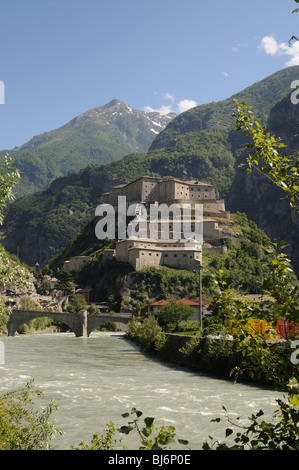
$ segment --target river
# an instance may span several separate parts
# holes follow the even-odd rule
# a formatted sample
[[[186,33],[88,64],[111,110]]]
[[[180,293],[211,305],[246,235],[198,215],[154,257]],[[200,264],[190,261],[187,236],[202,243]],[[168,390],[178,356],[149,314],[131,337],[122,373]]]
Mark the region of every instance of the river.
[[[269,418],[273,415],[276,405],[276,400],[284,395],[268,388],[245,384],[234,384],[230,381],[206,376],[154,360],[146,356],[120,333],[91,333],[90,338],[77,338],[71,333],[54,333],[38,335],[24,335],[0,338],[4,344],[5,356],[4,364],[0,366],[0,394],[21,387],[33,378],[36,388],[45,391],[44,404],[48,403],[53,397],[59,409],[51,415],[57,425],[65,433],[51,441],[53,448],[59,450],[67,450],[83,441],[90,442],[94,432],[102,432],[109,421],[113,421],[116,428],[128,423],[121,415],[135,407],[143,412],[143,417],[150,416],[155,417],[155,423],[161,424],[163,419],[166,425],[173,425],[176,429],[177,437],[189,440],[189,449],[199,450],[209,435],[222,439],[228,426],[222,406],[225,406],[231,417],[242,417],[241,422],[245,422],[247,417],[262,409]],[[129,449],[136,449],[136,437],[132,433],[124,438],[123,444]],[[220,423],[211,423],[212,418],[223,417]],[[172,449],[181,449],[179,445],[173,445]]]

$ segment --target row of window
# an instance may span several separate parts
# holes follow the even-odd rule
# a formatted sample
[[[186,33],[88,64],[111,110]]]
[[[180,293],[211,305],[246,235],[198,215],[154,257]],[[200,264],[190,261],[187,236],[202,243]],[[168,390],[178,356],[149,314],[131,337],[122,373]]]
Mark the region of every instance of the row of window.
[[[167,258],[169,255],[170,257],[170,255],[166,253],[165,255],[164,253],[164,257]],[[178,255],[174,253],[173,256],[175,258],[177,258]],[[161,255],[160,253],[156,253],[156,257],[160,256]],[[187,254],[183,254],[183,257],[186,258],[187,258]],[[193,255],[189,255],[189,258],[192,259],[193,259]],[[143,252],[141,252],[141,255],[145,255],[145,253]],[[148,253],[149,256],[152,256],[152,253]]]

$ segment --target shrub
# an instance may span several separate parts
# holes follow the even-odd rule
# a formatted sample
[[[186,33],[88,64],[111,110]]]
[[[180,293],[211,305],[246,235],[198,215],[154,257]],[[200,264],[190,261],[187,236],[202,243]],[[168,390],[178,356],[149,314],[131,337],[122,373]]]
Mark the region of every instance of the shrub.
[[[162,328],[158,324],[157,320],[153,316],[149,316],[142,324],[138,324],[138,323],[134,317],[128,324],[128,336],[144,349],[147,350],[157,350],[161,348],[165,342],[165,336],[162,331]]]
[[[13,391],[0,396],[0,450],[50,450],[50,441],[54,436],[56,432],[62,433],[49,420],[52,413],[56,408],[56,403],[52,400],[49,405],[38,411],[32,396],[39,398],[43,393],[35,389],[32,382],[29,382],[24,388]]]
[[[79,313],[83,310],[87,310],[87,304],[86,300],[84,296],[80,294],[75,294],[77,295],[74,295],[66,309],[67,312],[72,313]]]

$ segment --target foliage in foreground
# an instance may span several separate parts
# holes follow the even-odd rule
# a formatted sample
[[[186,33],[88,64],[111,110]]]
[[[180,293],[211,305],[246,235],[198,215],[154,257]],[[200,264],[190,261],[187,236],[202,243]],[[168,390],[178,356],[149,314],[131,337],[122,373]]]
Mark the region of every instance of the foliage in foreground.
[[[87,444],[82,441],[78,446],[73,445],[71,446],[72,450],[114,450],[116,445],[120,445],[121,440],[115,438],[115,432],[116,432],[114,424],[111,422],[108,422],[103,434],[97,433],[96,432],[93,436],[90,444]]]
[[[146,416],[141,424],[139,418],[144,414],[139,410],[133,407],[130,413],[126,412],[122,416],[124,419],[132,417],[132,421],[128,421],[128,424],[122,426],[117,430],[122,434],[127,435],[132,432],[136,432],[140,442],[138,450],[165,450],[169,449],[169,444],[175,443],[175,437],[176,435],[174,426],[165,426],[164,423],[159,427],[156,426],[154,422],[155,418]],[[122,439],[116,439],[115,436],[116,430],[114,424],[111,422],[106,425],[106,428],[103,434],[94,434],[90,445],[81,442],[78,447],[72,446],[72,450],[114,450],[116,444],[120,445]],[[178,439],[178,443],[181,445],[187,445],[189,441]]]
[[[238,417],[236,422],[232,422],[227,414],[228,423],[242,431],[237,432],[231,445],[226,442],[222,442],[216,441],[212,443],[205,442],[203,445],[203,450],[295,450],[299,450],[299,401],[298,397],[299,387],[299,383],[293,379],[289,384],[291,392],[288,403],[281,400],[277,400],[277,410],[273,417],[273,421],[267,422],[262,419],[264,414],[261,409],[257,414],[253,414],[249,419],[251,423],[247,426],[241,425]],[[234,432],[231,426],[225,430],[225,438],[232,436]],[[219,422],[220,417],[212,421]],[[223,407],[226,412],[228,411]]]
[[[164,450],[168,449],[168,445],[175,442],[175,428],[172,426],[165,426],[163,421],[161,428],[157,428],[154,422],[155,418],[151,417],[146,417],[144,420],[144,425],[140,426],[139,419],[143,413],[135,408],[133,408],[130,414],[126,413],[121,416],[124,418],[128,418],[131,414],[136,416],[133,420],[128,422],[128,425],[122,426],[119,430],[121,433],[128,434],[132,431],[136,430],[140,439],[141,443],[139,450]],[[189,441],[178,439],[178,443],[182,445],[187,445]]]
[[[53,400],[45,407],[40,412],[36,410],[36,404],[33,398],[34,396],[38,398],[42,397],[42,392],[35,389],[31,381],[25,387],[5,394],[0,396],[0,450],[50,450],[50,443],[57,431],[62,434],[50,420],[52,413],[56,408],[56,404]]]
[[[252,142],[247,145],[248,148],[253,150],[254,154],[248,156],[247,161],[248,166],[247,171],[248,175],[253,170],[261,174],[269,180],[271,184],[276,186],[283,191],[288,199],[291,206],[299,212],[298,206],[299,200],[299,186],[298,182],[299,168],[299,151],[296,155],[286,156],[280,153],[282,148],[287,147],[280,138],[277,139],[267,131],[265,127],[261,127],[260,123],[256,121],[251,111],[251,107],[247,106],[244,101],[241,105],[236,100],[237,108],[237,129],[243,132],[244,136],[251,136]]]

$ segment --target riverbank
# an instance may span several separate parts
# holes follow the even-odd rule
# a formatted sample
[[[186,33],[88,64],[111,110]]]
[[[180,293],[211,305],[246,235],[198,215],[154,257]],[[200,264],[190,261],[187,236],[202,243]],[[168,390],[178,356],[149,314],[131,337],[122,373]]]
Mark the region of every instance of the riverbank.
[[[243,356],[241,352],[237,349],[236,344],[231,338],[207,336],[202,338],[194,336],[190,336],[171,334],[166,333],[162,346],[156,348],[154,343],[149,347],[145,348],[138,342],[134,336],[128,333],[125,337],[142,348],[143,352],[166,363],[173,364],[195,372],[207,374],[218,378],[229,379],[241,382],[264,386],[270,386],[273,384],[263,376],[257,377],[251,375],[250,358]],[[243,369],[242,366],[246,362],[247,368]]]
[[[166,364],[172,364],[190,371],[195,372],[202,373],[222,379],[238,380],[239,382],[250,383],[263,386],[272,386],[271,382],[267,381],[265,377],[255,377],[250,374],[250,359],[243,356],[236,348],[236,344],[231,337],[215,337],[211,335],[202,337],[165,333],[165,339],[157,348],[157,343],[149,344],[146,347],[135,339],[133,335],[128,332],[113,331],[116,334],[120,334],[141,348],[143,353]],[[23,333],[17,334],[18,336],[65,333],[69,331],[55,326],[42,329],[31,329]],[[244,360],[247,364],[247,369],[242,369],[242,364]],[[107,332],[110,330],[102,330]]]

